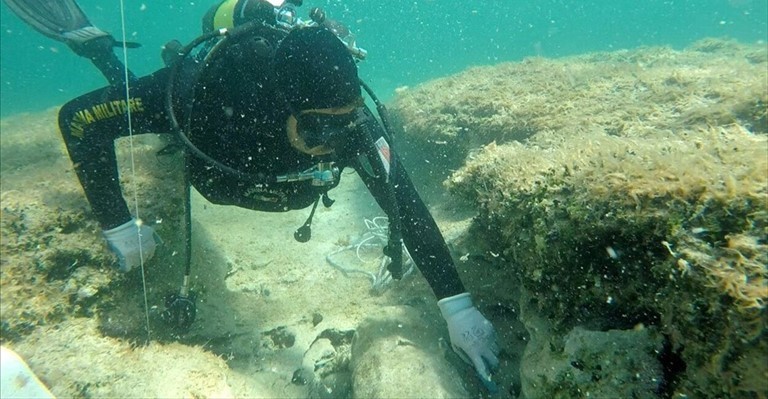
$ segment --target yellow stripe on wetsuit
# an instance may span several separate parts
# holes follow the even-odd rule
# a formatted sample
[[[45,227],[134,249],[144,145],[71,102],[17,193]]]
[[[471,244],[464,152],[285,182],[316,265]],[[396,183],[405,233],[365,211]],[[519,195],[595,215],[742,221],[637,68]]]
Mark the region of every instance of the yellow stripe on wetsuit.
[[[214,16],[213,25],[214,30],[225,28],[230,29],[234,27],[235,9],[240,0],[226,0],[219,5]]]

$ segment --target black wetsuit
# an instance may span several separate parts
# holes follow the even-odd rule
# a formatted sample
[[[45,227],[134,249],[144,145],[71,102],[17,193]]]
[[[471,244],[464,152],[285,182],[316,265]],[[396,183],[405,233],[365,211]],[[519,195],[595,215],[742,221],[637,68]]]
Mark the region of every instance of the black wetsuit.
[[[248,39],[222,50],[209,66],[201,70],[198,63],[190,60],[183,69],[182,76],[197,76],[194,93],[180,83],[179,104],[194,104],[188,136],[192,142],[216,160],[245,173],[271,176],[299,172],[317,165],[318,159],[294,149],[289,142],[285,127],[290,112],[275,88],[271,60],[262,39]],[[131,110],[133,134],[170,132],[172,129],[165,105],[170,69],[166,68],[132,82],[130,100],[126,102],[124,87],[107,87],[81,96],[63,106],[59,115],[59,125],[71,159],[93,211],[105,230],[126,223],[131,217],[119,184],[114,144],[116,138],[128,135],[127,108]],[[443,238],[403,167],[396,167],[394,178],[395,195],[402,223],[402,238],[413,259],[439,299],[465,292]],[[284,211],[309,207],[327,188],[312,186],[310,181],[279,183],[264,183],[226,173],[195,156],[189,156],[188,163],[191,183],[205,198],[214,203],[265,211]],[[329,157],[342,168],[351,167],[355,169],[378,203],[388,215],[392,212],[388,195],[389,186],[379,157],[366,151],[363,144],[352,142]],[[374,140],[385,135],[379,124],[365,124],[366,134]],[[370,111],[364,107],[356,113],[371,116]],[[184,107],[178,106],[176,113],[184,116]]]

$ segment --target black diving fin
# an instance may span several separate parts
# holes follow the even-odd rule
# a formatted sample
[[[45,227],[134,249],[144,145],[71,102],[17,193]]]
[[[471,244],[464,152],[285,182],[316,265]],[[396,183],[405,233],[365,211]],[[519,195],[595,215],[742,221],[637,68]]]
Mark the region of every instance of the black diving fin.
[[[7,6],[23,21],[39,32],[48,37],[66,43],[76,54],[90,59],[105,76],[111,84],[124,84],[124,71],[123,66],[112,51],[113,47],[135,48],[141,45],[137,43],[116,41],[111,34],[93,26],[80,7],[74,0],[4,0]],[[129,73],[129,79],[134,80],[135,76]]]
[[[67,43],[74,42],[83,42],[105,36],[110,34],[93,25],[76,2],[71,0],[3,0],[6,4],[18,17],[39,32],[53,39]],[[125,43],[114,41],[115,46],[125,46],[129,48],[141,47],[139,43],[131,42]]]
[[[89,27],[93,27],[78,5],[73,1],[18,0],[4,0],[8,7],[25,22],[41,33],[56,40],[63,41],[70,40],[64,35],[68,32],[72,32]],[[102,31],[103,36],[108,34]]]

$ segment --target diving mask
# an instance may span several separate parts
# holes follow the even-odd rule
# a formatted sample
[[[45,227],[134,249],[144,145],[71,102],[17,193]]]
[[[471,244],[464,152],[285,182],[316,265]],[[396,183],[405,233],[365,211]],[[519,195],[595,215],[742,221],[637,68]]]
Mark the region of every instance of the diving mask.
[[[309,112],[300,114],[297,119],[297,132],[303,139],[307,147],[312,148],[318,146],[325,145],[331,148],[337,148],[340,143],[357,127],[358,113],[355,109],[350,112],[341,114],[335,114],[316,112]]]

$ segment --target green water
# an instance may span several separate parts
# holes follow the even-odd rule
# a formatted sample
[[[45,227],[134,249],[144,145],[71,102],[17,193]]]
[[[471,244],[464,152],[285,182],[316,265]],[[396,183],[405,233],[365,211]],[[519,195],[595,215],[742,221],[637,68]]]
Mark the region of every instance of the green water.
[[[586,1],[549,0],[533,1],[497,0],[472,1],[440,0],[306,0],[300,11],[305,18],[310,7],[321,6],[330,16],[347,24],[357,34],[359,45],[369,51],[369,59],[361,65],[361,74],[384,100],[390,98],[395,88],[415,84],[457,72],[472,66],[519,60],[534,55],[553,57],[596,51],[607,51],[644,45],[667,45],[679,48],[705,37],[727,37],[746,42],[766,41],[768,34],[768,0],[652,0],[636,1],[620,0]],[[66,46],[42,36],[23,25],[4,4],[0,8],[0,116],[39,110],[61,104],[74,97],[104,84],[103,78],[87,61],[72,54]],[[161,66],[160,47],[174,37],[185,43],[200,34],[200,18],[214,1],[195,1],[147,2],[125,1],[125,22],[127,39],[143,43],[143,48],[128,51],[128,64],[138,75],[147,74]],[[80,4],[93,23],[120,38],[122,34],[119,1],[80,0]]]

